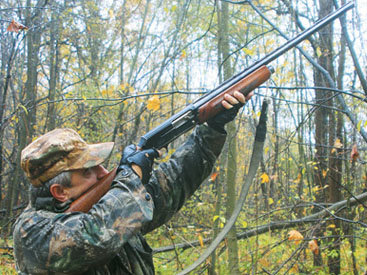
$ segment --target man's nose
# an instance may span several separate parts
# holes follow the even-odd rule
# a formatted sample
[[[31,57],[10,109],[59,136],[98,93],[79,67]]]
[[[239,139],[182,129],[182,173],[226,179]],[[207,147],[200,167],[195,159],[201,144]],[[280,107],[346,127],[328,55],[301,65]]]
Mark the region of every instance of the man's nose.
[[[98,165],[97,167],[96,165],[96,170],[97,178],[98,180],[102,178],[107,174],[108,174],[108,170],[103,166],[102,165]]]

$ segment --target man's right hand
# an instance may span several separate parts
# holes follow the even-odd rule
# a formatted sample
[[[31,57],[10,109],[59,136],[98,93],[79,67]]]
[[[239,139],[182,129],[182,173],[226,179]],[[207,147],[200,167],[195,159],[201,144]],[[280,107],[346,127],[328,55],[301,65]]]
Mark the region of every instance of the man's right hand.
[[[120,165],[130,165],[133,170],[141,179],[143,184],[147,184],[150,178],[153,165],[155,158],[159,157],[159,151],[154,149],[140,150],[137,149],[136,145],[132,144],[126,147],[125,147],[121,158]]]

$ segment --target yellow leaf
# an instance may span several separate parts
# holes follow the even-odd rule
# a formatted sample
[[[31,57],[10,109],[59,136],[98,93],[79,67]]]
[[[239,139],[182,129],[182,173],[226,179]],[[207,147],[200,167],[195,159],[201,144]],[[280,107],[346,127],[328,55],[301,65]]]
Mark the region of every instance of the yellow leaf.
[[[204,244],[203,239],[201,235],[202,234],[198,234],[198,239],[201,247],[204,247]]]
[[[364,207],[360,205],[359,210],[361,214],[364,210]],[[358,208],[357,207],[357,209],[358,209]]]
[[[322,54],[320,47],[317,47],[316,52],[317,56],[319,56],[319,58]]]
[[[114,17],[114,12],[111,8],[109,11],[109,17],[112,18]]]
[[[302,176],[302,175],[300,172],[297,177],[294,181],[294,183],[298,184],[299,183],[300,183]]]
[[[117,89],[124,92],[128,92],[130,88],[130,86],[128,84],[124,83],[123,83],[119,85]]]
[[[61,56],[69,56],[70,54],[70,48],[68,46],[62,45],[60,48],[60,52]]]
[[[326,178],[328,171],[326,170],[322,170],[323,179],[324,178]]]
[[[337,226],[335,224],[331,224],[326,227],[328,228],[335,228]]]
[[[253,55],[254,53],[254,51],[250,49],[246,48],[243,48],[243,50],[245,53],[245,54],[249,55]]]
[[[338,148],[342,148],[343,146],[343,145],[340,140],[339,138],[337,139],[336,139],[334,143],[334,147]]]
[[[357,129],[359,133],[361,131],[361,127],[362,121],[359,121],[357,125]]]
[[[309,240],[308,247],[314,254],[318,255],[319,253],[319,247],[316,240],[311,240],[310,242]]]
[[[261,178],[261,183],[269,183],[269,176],[265,173],[263,173],[260,178]]]
[[[148,110],[155,111],[159,110],[160,108],[160,100],[158,96],[159,95],[156,95],[152,96],[152,97],[148,99],[148,103],[147,106]]]
[[[272,39],[270,39],[266,41],[265,46],[267,48],[272,45],[274,44],[274,40]]]
[[[288,240],[293,241],[295,241],[296,244],[300,244],[298,243],[304,239],[303,235],[298,231],[296,230],[290,230],[292,231],[288,232]]]
[[[186,57],[186,51],[184,50],[182,50],[180,58],[182,59]]]
[[[247,228],[248,224],[246,221],[243,221],[242,224],[243,228]]]
[[[28,111],[26,107],[23,105],[21,104],[17,105],[22,108],[26,114],[27,115],[28,115]]]
[[[294,78],[294,72],[293,71],[289,71],[286,75],[287,76],[283,79],[287,79]]]
[[[331,151],[331,153],[335,153],[337,148],[338,149],[339,149],[343,147],[343,145],[340,140],[341,139],[336,139],[334,143],[334,144],[333,148],[334,147]]]
[[[268,198],[268,204],[271,205],[274,203],[274,202],[273,198]]]
[[[325,189],[329,187],[329,185],[326,185],[322,187],[318,186],[317,186],[313,188],[312,187],[312,191],[317,192],[321,190]]]

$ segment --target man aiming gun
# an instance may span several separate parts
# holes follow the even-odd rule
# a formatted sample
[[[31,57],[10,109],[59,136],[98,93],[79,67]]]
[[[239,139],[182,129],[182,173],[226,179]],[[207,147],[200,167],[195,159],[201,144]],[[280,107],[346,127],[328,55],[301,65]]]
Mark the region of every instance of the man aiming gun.
[[[139,142],[140,150],[133,144],[125,148],[115,177],[107,192],[90,208],[86,212],[70,211],[73,202],[84,195],[94,185],[109,172],[101,165],[106,160],[112,151],[113,143],[89,145],[74,131],[69,129],[56,129],[35,140],[22,151],[21,165],[32,185],[32,190],[30,204],[17,220],[13,231],[16,267],[20,274],[154,274],[152,251],[143,236],[166,222],[176,213],[210,173],[224,143],[226,135],[224,125],[234,119],[240,106],[254,94],[250,92],[271,77],[271,70],[267,65],[327,24],[339,17],[354,6],[352,1],[319,21],[245,70],[227,80],[214,90],[188,106],[183,110],[143,136]],[[177,150],[167,162],[160,164],[152,173],[152,164],[160,149],[180,135],[191,129],[197,124],[201,124]]]
[[[158,153],[155,149],[137,150],[134,144],[125,148],[115,177],[108,192],[86,213],[78,212],[65,212],[73,201],[79,197],[109,172],[102,165],[112,151],[113,143],[87,144],[75,131],[68,129],[56,129],[38,138],[22,151],[21,165],[32,185],[31,198],[29,205],[17,220],[14,226],[14,249],[17,271],[21,274],[154,274],[152,251],[143,236],[166,222],[176,213],[210,173],[217,157],[220,153],[226,137],[224,125],[234,119],[239,109],[254,93],[250,93],[247,97],[236,91],[233,95],[225,95],[222,104],[226,110],[217,115],[205,124],[198,126],[183,145],[179,147],[169,160],[152,171],[152,164]]]

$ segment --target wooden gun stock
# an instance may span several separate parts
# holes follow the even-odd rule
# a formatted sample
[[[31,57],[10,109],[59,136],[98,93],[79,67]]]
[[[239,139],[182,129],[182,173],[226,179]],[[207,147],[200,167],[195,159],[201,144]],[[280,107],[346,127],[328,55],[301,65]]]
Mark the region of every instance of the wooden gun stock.
[[[86,213],[91,209],[94,204],[98,202],[103,195],[107,193],[111,186],[112,182],[116,175],[117,168],[114,168],[113,170],[106,175],[98,182],[89,189],[82,195],[79,198],[72,202],[70,206],[65,212],[82,212]]]
[[[268,67],[264,65],[251,74],[241,80],[234,85],[229,88],[228,89],[200,107],[198,111],[198,120],[199,124],[203,123],[214,117],[216,115],[224,110],[222,103],[225,94],[233,95],[234,91],[238,91],[245,95],[245,96],[269,79],[273,71],[273,67]]]

